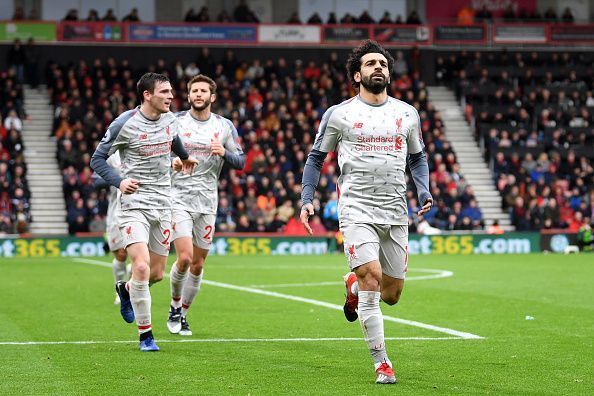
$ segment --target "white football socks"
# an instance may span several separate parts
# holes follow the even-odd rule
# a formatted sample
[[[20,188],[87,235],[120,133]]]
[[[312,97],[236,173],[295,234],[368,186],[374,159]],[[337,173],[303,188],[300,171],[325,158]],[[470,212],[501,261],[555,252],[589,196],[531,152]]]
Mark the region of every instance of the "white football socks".
[[[151,319],[151,297],[149,289],[149,281],[141,281],[131,280],[129,283],[130,287],[129,288],[130,298],[139,332],[141,334],[152,330]]]
[[[119,261],[115,257],[112,262],[112,270],[114,278],[114,282],[116,283],[121,280],[124,281],[126,280],[126,274],[127,276],[126,268],[126,264],[127,263]]]
[[[389,361],[386,351],[385,345],[383,316],[379,306],[381,292],[367,291],[359,291],[358,294],[359,299],[358,304],[358,314],[365,338],[374,363],[377,366],[385,361]]]
[[[181,301],[182,291],[189,271],[184,272],[180,272],[177,266],[177,262],[174,262],[171,269],[170,274],[171,305],[175,308],[181,307]]]
[[[203,271],[197,276],[188,271],[188,277],[184,285],[182,293],[182,307],[181,314],[185,317],[190,306],[200,290],[201,282],[203,277],[204,271]]]

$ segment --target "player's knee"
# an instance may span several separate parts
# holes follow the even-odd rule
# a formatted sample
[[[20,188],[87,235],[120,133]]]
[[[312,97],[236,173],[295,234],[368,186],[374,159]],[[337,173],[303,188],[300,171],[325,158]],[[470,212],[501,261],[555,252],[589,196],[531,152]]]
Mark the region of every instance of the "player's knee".
[[[187,268],[192,262],[193,258],[191,253],[184,252],[180,252],[178,255],[177,261],[180,265],[183,268]]]
[[[125,250],[126,249],[119,249],[114,252],[114,254],[115,258],[119,261],[121,262],[125,262],[127,258],[127,254]]]
[[[148,264],[141,262],[142,263],[138,263],[134,264],[133,269],[133,273],[135,276],[135,278],[141,279],[145,279],[149,278],[150,274],[150,268]]]
[[[381,273],[378,275],[371,271],[366,273],[362,276],[358,276],[360,290],[379,290],[380,288],[381,277]]]
[[[159,282],[163,279],[164,275],[163,271],[156,273],[151,273],[149,281],[152,284]]]
[[[401,295],[401,290],[397,290],[393,292],[385,292],[387,293],[382,292],[381,298],[385,303],[392,306],[398,303]]]

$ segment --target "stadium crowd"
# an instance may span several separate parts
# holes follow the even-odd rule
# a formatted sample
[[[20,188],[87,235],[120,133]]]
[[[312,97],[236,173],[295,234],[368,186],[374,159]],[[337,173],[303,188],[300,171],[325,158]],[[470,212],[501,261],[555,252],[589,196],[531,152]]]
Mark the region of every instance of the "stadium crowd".
[[[460,99],[466,104],[468,119],[476,125],[476,136],[492,166],[494,179],[502,197],[502,207],[508,211],[517,230],[534,230],[556,228],[566,228],[574,232],[592,220],[594,213],[594,170],[592,166],[594,138],[594,111],[592,53],[568,53],[504,52],[462,52],[442,56],[437,59],[437,78],[444,84],[451,84]]]
[[[354,95],[346,76],[343,60],[334,52],[324,62],[298,61],[290,65],[284,58],[248,61],[239,59],[229,49],[220,61],[213,58],[205,47],[194,62],[184,66],[181,62],[168,63],[162,59],[149,67],[133,68],[126,59],[118,63],[114,59],[86,61],[82,60],[75,65],[48,64],[47,79],[52,102],[56,107],[53,132],[58,142],[58,158],[63,174],[70,232],[101,230],[107,206],[105,191],[94,189],[89,165],[90,155],[109,124],[118,114],[137,105],[135,83],[140,74],[149,71],[168,74],[176,90],[176,98],[172,107],[173,111],[187,109],[186,81],[199,72],[213,77],[218,85],[218,96],[214,111],[232,120],[237,127],[247,158],[244,172],[224,169],[219,183],[220,197],[217,224],[218,231],[233,231],[280,232],[300,234],[304,231],[298,220],[301,177],[304,165],[322,115],[327,108]],[[410,63],[398,52],[390,90],[391,94],[412,104],[419,110],[431,173],[431,189],[436,205],[426,217],[433,225],[445,229],[474,229],[482,227],[482,217],[471,188],[460,173],[455,154],[444,135],[445,128],[439,114],[428,99],[425,85],[420,79],[414,54]],[[324,166],[315,203],[317,214],[311,221],[317,233],[337,230],[337,171],[336,154],[330,154]],[[409,194],[410,226],[415,227],[413,214],[418,205],[412,190]]]
[[[28,225],[31,221],[30,208],[30,192],[26,177],[27,169],[24,159],[24,147],[21,134],[23,124],[22,120],[25,116],[23,105],[23,90],[21,81],[18,77],[17,67],[14,66],[15,54],[10,51],[8,62],[10,66],[9,70],[0,71],[0,183],[0,234],[21,233],[28,231]]]

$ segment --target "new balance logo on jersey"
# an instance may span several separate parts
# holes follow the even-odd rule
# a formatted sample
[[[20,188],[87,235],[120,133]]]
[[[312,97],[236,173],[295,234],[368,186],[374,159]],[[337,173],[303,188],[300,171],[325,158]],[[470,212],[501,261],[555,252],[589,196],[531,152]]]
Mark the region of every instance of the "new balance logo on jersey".
[[[139,135],[139,140],[144,140],[148,139],[148,134],[144,133]]]
[[[361,129],[363,127],[363,123],[361,122],[356,122],[355,124],[354,122],[353,129]]]
[[[191,132],[187,132],[183,133],[183,136],[186,137],[191,137]]]

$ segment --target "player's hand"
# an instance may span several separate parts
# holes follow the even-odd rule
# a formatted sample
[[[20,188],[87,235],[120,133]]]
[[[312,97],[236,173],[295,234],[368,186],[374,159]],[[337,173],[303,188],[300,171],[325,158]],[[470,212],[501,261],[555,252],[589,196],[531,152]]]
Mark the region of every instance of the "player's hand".
[[[123,194],[132,194],[136,192],[139,187],[139,181],[135,179],[127,178],[121,181],[119,188],[120,190]]]
[[[428,198],[422,207],[417,213],[418,216],[421,216],[426,213],[431,209],[433,204],[433,200],[432,198]]]
[[[225,154],[225,149],[218,139],[219,138],[213,138],[211,141],[211,153],[223,157]]]
[[[303,205],[301,210],[300,217],[301,222],[304,227],[308,233],[309,235],[313,235],[313,232],[308,222],[310,215],[311,217],[314,213],[314,208],[313,204],[309,203]]]
[[[172,166],[173,170],[177,172],[182,171],[183,165],[182,161],[179,157],[175,157],[172,162]]]
[[[182,163],[182,171],[186,174],[190,174],[190,175],[194,172],[195,168],[198,163],[197,159],[191,156],[187,158],[189,159],[184,160],[180,160]]]

